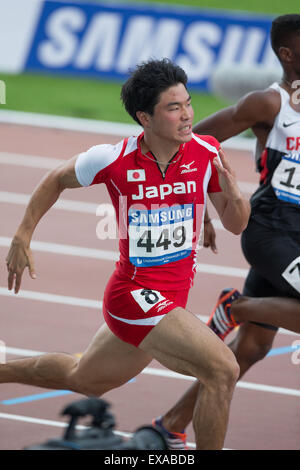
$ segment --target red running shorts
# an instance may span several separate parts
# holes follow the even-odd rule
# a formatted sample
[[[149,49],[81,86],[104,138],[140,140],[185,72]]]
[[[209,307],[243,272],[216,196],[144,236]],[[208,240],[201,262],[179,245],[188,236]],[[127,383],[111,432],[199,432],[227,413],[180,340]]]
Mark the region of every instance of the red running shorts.
[[[177,307],[185,308],[188,297],[189,289],[177,291],[159,291],[145,287],[139,285],[129,279],[122,278],[115,272],[110,279],[106,287],[104,295],[103,308],[104,318],[108,326],[113,333],[122,340],[137,347],[147,335],[160,321],[167,313]]]

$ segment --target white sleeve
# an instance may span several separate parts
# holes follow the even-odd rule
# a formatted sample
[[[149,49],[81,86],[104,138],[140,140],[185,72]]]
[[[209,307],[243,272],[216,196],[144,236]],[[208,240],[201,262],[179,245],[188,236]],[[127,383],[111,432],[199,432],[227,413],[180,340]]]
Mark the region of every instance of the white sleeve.
[[[95,177],[98,173],[116,160],[120,154],[122,150],[123,144],[123,140],[116,145],[104,144],[94,146],[89,149],[85,152],[79,154],[76,160],[75,165],[75,171],[78,182],[83,186],[89,186],[93,181]]]

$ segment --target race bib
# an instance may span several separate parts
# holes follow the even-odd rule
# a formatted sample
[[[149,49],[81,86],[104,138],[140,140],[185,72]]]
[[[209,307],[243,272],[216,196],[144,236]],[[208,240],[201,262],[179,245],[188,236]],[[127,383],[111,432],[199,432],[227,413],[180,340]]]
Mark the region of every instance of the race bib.
[[[290,263],[282,274],[282,275],[287,282],[298,292],[300,292],[300,256],[299,256]]]
[[[273,175],[271,183],[278,199],[288,202],[296,204],[300,204],[300,154],[291,154],[289,155],[284,155],[280,163],[276,169]]]
[[[150,210],[143,209],[139,210],[129,208],[129,259],[132,264],[139,267],[145,267],[161,265],[176,261],[189,256],[192,250],[193,228],[193,223],[194,213],[193,204],[186,204]]]

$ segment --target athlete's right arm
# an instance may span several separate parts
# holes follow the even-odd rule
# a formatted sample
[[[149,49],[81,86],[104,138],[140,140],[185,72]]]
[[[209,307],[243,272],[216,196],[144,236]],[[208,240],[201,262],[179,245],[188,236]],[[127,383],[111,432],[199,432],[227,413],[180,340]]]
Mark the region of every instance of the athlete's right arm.
[[[222,109],[196,124],[192,130],[197,134],[204,135],[212,135],[220,142],[237,135],[246,130],[259,125],[264,126],[272,127],[274,120],[280,109],[280,96],[278,92],[272,89],[267,90],[251,92],[239,100],[235,105]]]
[[[212,135],[220,142],[237,135],[246,130],[257,127],[272,128],[274,120],[280,109],[280,97],[279,93],[272,89],[268,89],[263,91],[257,91],[249,93],[239,100],[235,105],[223,109],[196,124],[193,129],[196,134],[205,135]],[[215,235],[212,231],[214,227],[208,227],[210,231],[206,234],[207,229],[205,225],[204,232],[208,241],[206,246],[211,245],[214,252],[216,252]],[[213,246],[210,240],[211,232],[213,235]],[[209,215],[206,209],[206,218],[209,219]]]
[[[12,241],[6,260],[8,271],[8,290],[14,289],[17,294],[20,288],[22,275],[25,267],[28,267],[31,278],[36,278],[32,253],[30,248],[30,244],[33,233],[39,221],[43,216],[55,203],[64,189],[71,188],[82,187],[76,178],[75,168],[77,156],[67,161],[57,168],[49,172],[41,181],[33,193],[27,206],[23,219],[20,224]]]

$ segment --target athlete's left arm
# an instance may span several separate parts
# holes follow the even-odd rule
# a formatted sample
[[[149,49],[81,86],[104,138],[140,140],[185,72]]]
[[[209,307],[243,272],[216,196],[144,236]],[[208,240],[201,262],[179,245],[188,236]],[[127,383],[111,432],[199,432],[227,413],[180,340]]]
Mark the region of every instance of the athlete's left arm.
[[[227,230],[237,235],[241,233],[247,226],[250,214],[250,206],[249,202],[242,194],[237,184],[235,174],[229,165],[224,153],[221,148],[219,151],[219,158],[217,157],[212,161],[218,173],[219,181],[222,191],[218,192],[208,193],[211,201],[217,211],[223,225]]]

